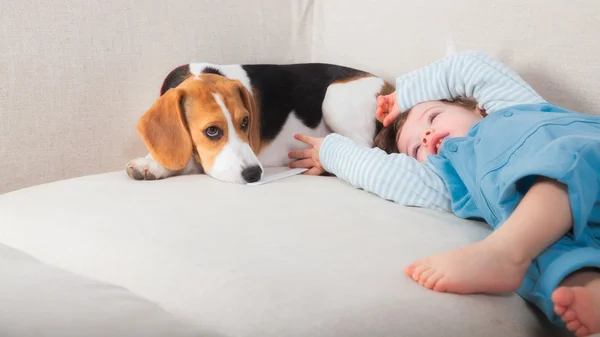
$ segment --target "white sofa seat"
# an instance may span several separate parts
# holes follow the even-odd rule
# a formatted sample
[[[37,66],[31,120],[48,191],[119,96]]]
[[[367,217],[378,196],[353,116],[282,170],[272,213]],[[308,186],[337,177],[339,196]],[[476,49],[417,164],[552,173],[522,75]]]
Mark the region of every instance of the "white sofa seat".
[[[519,297],[513,294],[498,296],[441,294],[426,290],[404,275],[403,267],[418,258],[473,242],[488,234],[489,230],[481,223],[461,220],[441,212],[403,207],[351,186],[337,178],[297,176],[259,186],[227,184],[202,175],[143,182],[130,180],[123,171],[66,180],[17,191],[0,196],[0,238],[3,243],[38,258],[47,264],[87,278],[123,287],[142,299],[159,305],[169,313],[198,328],[228,336],[448,336],[466,336],[484,332],[486,336],[549,336],[557,332]],[[96,289],[89,289],[91,301]]]

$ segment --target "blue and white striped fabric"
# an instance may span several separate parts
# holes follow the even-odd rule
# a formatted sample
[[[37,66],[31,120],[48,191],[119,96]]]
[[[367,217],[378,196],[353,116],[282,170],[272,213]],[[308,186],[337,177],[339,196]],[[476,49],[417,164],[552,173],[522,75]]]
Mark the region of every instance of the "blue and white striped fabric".
[[[407,206],[423,207],[451,212],[451,204],[450,195],[443,180],[428,161],[420,163],[415,159],[404,154],[388,154],[378,148],[366,148],[339,134],[330,134],[325,139],[320,148],[320,160],[325,170],[348,182],[355,187],[375,194],[385,199]],[[426,101],[446,99],[451,100],[461,97],[474,98],[488,114],[513,105],[546,102],[528,84],[515,73],[497,60],[491,58],[480,52],[468,51],[448,56],[425,67],[397,78],[396,83],[397,100],[401,111],[407,111],[415,105]]]
[[[396,96],[401,111],[406,111],[421,102],[446,99],[450,101],[459,97],[474,98],[482,109],[491,114],[501,109],[518,104],[527,104],[546,103],[544,99],[519,76],[499,61],[477,51],[468,51],[448,56],[425,67],[409,73],[396,79]]]
[[[338,134],[329,134],[321,145],[319,156],[324,169],[358,188],[371,192],[383,198],[403,205],[429,208],[451,212],[450,196],[443,181],[435,172],[432,165],[424,163],[420,163],[416,160],[403,154],[389,154],[378,148],[368,148]]]

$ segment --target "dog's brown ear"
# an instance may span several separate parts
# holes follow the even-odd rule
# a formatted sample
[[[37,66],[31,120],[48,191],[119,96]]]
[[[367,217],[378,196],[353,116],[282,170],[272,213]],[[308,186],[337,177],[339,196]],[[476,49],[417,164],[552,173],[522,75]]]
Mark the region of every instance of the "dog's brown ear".
[[[182,169],[188,164],[192,154],[193,145],[192,140],[187,128],[182,105],[184,97],[184,92],[180,89],[174,88],[168,90],[165,94],[155,101],[151,107],[140,119],[137,125],[137,130],[154,159],[164,167],[170,170],[175,171]]]
[[[256,95],[253,97],[250,93],[240,81],[238,85],[239,90],[239,94],[242,100],[244,106],[248,111],[250,116],[249,119],[249,144],[252,149],[257,154],[261,146],[260,127],[260,114],[258,110]]]

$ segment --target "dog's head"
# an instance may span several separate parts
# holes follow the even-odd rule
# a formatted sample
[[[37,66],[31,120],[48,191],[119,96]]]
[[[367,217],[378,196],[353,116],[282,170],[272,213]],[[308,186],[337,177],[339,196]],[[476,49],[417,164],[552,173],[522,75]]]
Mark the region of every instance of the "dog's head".
[[[260,117],[251,94],[240,81],[213,74],[203,74],[196,76],[191,76],[176,87],[165,92],[138,121],[137,129],[148,149],[156,161],[169,170],[176,171],[184,169],[192,157],[202,166],[205,173],[219,180],[234,183],[242,183],[258,181],[262,177],[263,169],[256,155],[260,145]]]

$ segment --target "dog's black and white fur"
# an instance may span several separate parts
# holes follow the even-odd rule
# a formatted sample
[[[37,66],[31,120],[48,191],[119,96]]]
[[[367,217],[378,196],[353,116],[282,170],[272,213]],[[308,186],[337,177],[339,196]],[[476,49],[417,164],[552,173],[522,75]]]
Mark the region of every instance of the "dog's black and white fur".
[[[192,77],[199,79],[205,74],[213,74],[241,82],[251,95],[260,115],[260,139],[265,145],[251,155],[247,153],[227,154],[231,164],[220,165],[233,172],[213,173],[192,157],[187,167],[181,170],[173,171],[166,169],[153,158],[152,154],[129,162],[126,170],[134,179],[159,179],[174,175],[204,172],[220,180],[241,183],[249,182],[241,173],[250,166],[288,166],[288,151],[305,147],[294,138],[294,134],[299,133],[314,137],[323,137],[332,132],[342,134],[365,146],[372,146],[374,138],[382,126],[375,118],[377,96],[392,93],[395,88],[386,81],[367,72],[338,65],[315,63],[280,65],[271,64],[225,65],[206,63],[191,63],[174,68],[166,77],[160,91],[161,96]],[[220,104],[224,114],[231,120],[231,112],[224,105]]]

